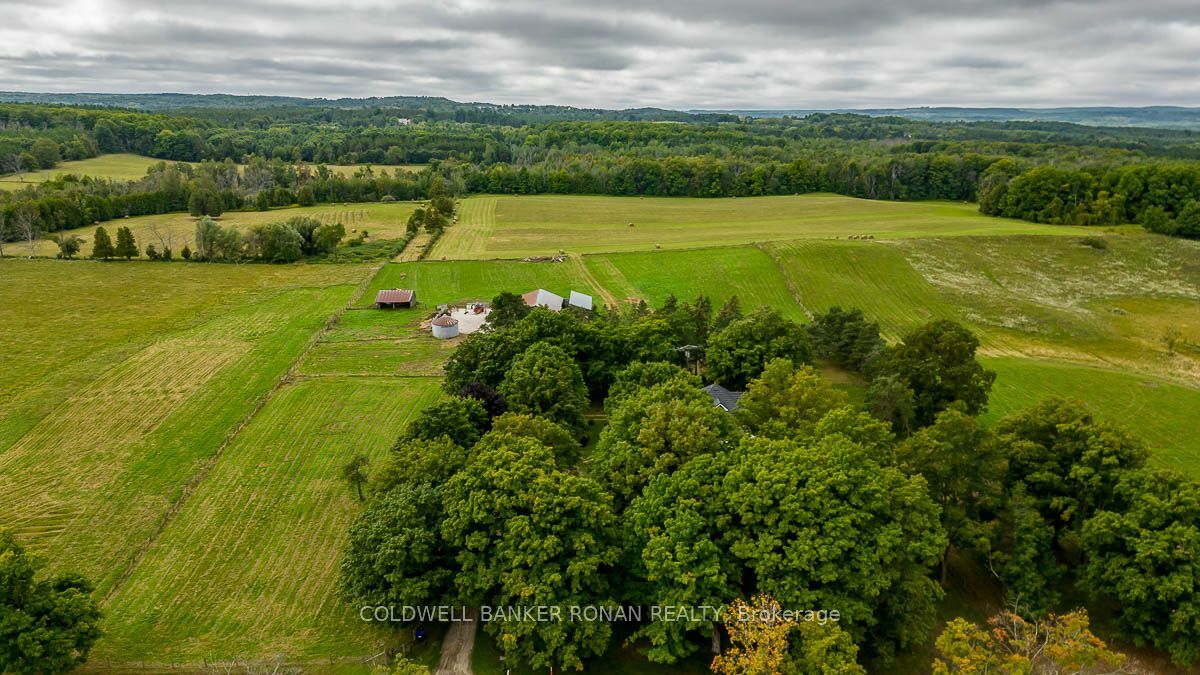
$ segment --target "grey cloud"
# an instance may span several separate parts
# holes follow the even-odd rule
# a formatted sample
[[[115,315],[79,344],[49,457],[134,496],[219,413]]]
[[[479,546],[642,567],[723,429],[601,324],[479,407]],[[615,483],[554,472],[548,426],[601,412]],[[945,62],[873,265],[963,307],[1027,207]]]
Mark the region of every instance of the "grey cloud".
[[[1192,0],[1023,0],[998,4],[992,0],[844,0],[834,3],[793,0],[573,0],[448,0],[438,3],[378,0],[208,0],[201,2],[154,0],[0,0],[0,89],[56,91],[160,91],[257,93],[311,96],[440,95],[462,100],[520,103],[538,102],[607,107],[884,107],[910,105],[1200,105],[1200,7]]]

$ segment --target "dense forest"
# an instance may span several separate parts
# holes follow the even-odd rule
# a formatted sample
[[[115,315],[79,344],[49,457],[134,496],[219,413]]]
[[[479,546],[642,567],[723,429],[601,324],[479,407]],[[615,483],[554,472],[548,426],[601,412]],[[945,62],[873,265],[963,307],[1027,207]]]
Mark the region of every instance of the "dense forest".
[[[165,160],[140,180],[124,183],[69,176],[0,196],[4,237],[16,238],[15,223],[46,233],[118,217],[186,210],[201,201],[208,216],[227,210],[334,201],[424,198],[434,174],[442,177],[453,193],[558,193],[710,197],[794,194],[820,191],[873,199],[978,201],[983,213],[1054,224],[1105,225],[1134,222],[1161,233],[1200,237],[1200,134],[1178,130],[1094,127],[1058,122],[932,122],[895,117],[816,113],[805,117],[755,118],[654,111],[585,111],[563,108],[455,104],[439,99],[401,99],[402,105],[296,105],[283,101],[259,107],[191,107],[153,113],[109,108],[0,103],[0,173],[17,174],[107,153],[135,153]],[[422,173],[365,170],[349,177],[321,168],[326,164],[429,165]]]

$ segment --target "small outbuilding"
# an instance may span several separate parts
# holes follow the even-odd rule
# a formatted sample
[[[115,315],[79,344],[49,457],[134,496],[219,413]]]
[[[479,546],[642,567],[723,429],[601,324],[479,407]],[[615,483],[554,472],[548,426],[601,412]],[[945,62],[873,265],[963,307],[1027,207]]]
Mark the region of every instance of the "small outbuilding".
[[[431,329],[433,337],[440,339],[449,339],[459,336],[459,321],[448,315],[440,315],[431,320]]]
[[[415,290],[405,289],[385,289],[378,291],[375,302],[377,307],[381,309],[410,308],[416,305]]]
[[[566,304],[566,300],[561,296],[543,289],[537,289],[524,294],[522,297],[526,305],[532,308],[539,306],[544,307],[553,311],[561,311]]]
[[[737,409],[740,398],[743,396],[744,392],[739,392],[731,391],[717,384],[711,384],[701,389],[712,398],[715,406],[727,412],[732,412]]]
[[[592,296],[577,292],[573,290],[569,293],[568,305],[590,311],[593,309],[593,300]]]

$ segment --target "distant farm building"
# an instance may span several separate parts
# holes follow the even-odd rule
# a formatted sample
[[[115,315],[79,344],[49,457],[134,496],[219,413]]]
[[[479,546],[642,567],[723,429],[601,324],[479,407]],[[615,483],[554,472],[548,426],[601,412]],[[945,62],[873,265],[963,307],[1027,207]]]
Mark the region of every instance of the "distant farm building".
[[[440,339],[449,339],[459,336],[459,321],[448,315],[441,315],[431,320],[431,328],[433,337]]]
[[[415,291],[407,289],[386,289],[378,291],[375,301],[377,308],[384,309],[407,308],[413,307],[416,303]]]
[[[530,307],[544,307],[554,311],[559,311],[568,306],[580,308],[589,311],[593,309],[593,300],[591,296],[574,291],[570,292],[568,299],[543,289],[537,289],[524,294],[522,297],[526,305]]]
[[[526,305],[532,308],[540,306],[555,311],[561,311],[566,302],[563,297],[543,289],[537,289],[524,294],[522,297]]]
[[[568,305],[591,311],[593,308],[593,300],[591,296],[581,293],[572,290],[569,295]]]
[[[712,384],[702,388],[709,395],[716,406],[727,412],[731,412],[737,409],[739,400],[742,396],[744,392],[737,392],[731,391],[717,384]]]

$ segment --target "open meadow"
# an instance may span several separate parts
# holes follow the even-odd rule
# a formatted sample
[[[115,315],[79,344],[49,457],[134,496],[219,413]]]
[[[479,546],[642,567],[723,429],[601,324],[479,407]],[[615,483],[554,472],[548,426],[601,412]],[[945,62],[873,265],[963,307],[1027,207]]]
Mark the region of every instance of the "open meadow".
[[[121,181],[137,180],[145,176],[148,169],[162,161],[157,159],[140,155],[124,153],[102,155],[84,160],[63,162],[54,168],[0,176],[0,189],[19,189],[25,185],[44,182],[61,175],[69,174]]]
[[[26,185],[44,182],[61,175],[69,174],[121,181],[137,180],[145,176],[149,168],[163,161],[152,157],[127,153],[113,153],[82,160],[62,162],[54,168],[0,176],[0,190],[11,189],[19,189]],[[330,164],[326,167],[332,172],[340,176],[350,177],[363,170],[369,170],[376,173],[383,171],[393,172],[397,171],[416,172],[421,170],[426,166],[421,164],[395,165],[342,165]]]
[[[712,246],[803,238],[843,238],[868,235],[879,239],[963,235],[1008,234],[1078,234],[1082,229],[995,218],[980,214],[977,205],[951,202],[895,202],[864,200],[829,194],[723,199],[585,196],[484,196],[465,199],[464,208],[482,208],[483,213],[448,229],[432,252],[432,259],[481,259],[552,255],[562,251],[573,253],[629,251],[663,248],[703,248]],[[478,207],[470,203],[477,200],[484,203]]]
[[[439,397],[442,367],[460,340],[435,341],[421,324],[438,304],[491,299],[502,291],[579,290],[610,306],[708,295],[717,306],[735,294],[746,311],[765,304],[800,322],[833,306],[858,307],[893,340],[930,319],[953,318],[980,335],[985,365],[999,373],[986,419],[991,421],[1051,395],[1079,398],[1098,416],[1127,426],[1152,447],[1153,462],[1200,477],[1200,440],[1193,432],[1200,403],[1200,248],[1194,242],[1125,231],[1103,233],[1104,246],[1086,245],[1077,229],[984,218],[969,205],[889,203],[816,195],[732,200],[645,199],[609,197],[470,197],[426,260],[363,265],[292,265],[0,260],[0,481],[0,521],[11,525],[57,569],[77,570],[95,580],[107,615],[91,667],[120,670],[142,661],[157,667],[218,661],[283,659],[315,670],[363,670],[363,657],[380,651],[384,636],[360,622],[334,593],[340,550],[358,503],[338,472],[356,452],[378,464],[410,418]],[[338,205],[228,214],[220,220],[242,227],[303,214],[333,220],[382,238],[401,233],[415,203]],[[192,218],[177,214],[124,220],[144,246],[155,229],[190,238]],[[415,288],[420,307],[393,311],[373,310],[375,292],[385,288]],[[559,252],[570,251],[563,262],[523,262],[523,255]],[[860,383],[837,382],[860,398]],[[875,240],[846,239],[851,234],[874,234]]]
[[[416,202],[381,202],[376,203],[328,204],[306,207],[277,208],[266,211],[229,211],[214,220],[225,226],[233,226],[243,231],[253,226],[282,221],[295,217],[310,217],[325,223],[341,223],[345,228],[347,241],[366,231],[369,241],[400,238],[404,236],[408,217],[420,205]],[[158,250],[170,245],[177,258],[184,245],[194,246],[195,223],[199,219],[184,213],[173,213],[127,218],[101,223],[113,238],[118,227],[129,227],[143,253],[147,245],[154,244]],[[84,240],[80,256],[90,255],[95,225],[66,231],[68,235],[73,234]],[[36,243],[37,256],[52,257],[58,254],[58,246],[48,238]],[[28,248],[23,242],[8,243],[12,254],[25,255]]]

